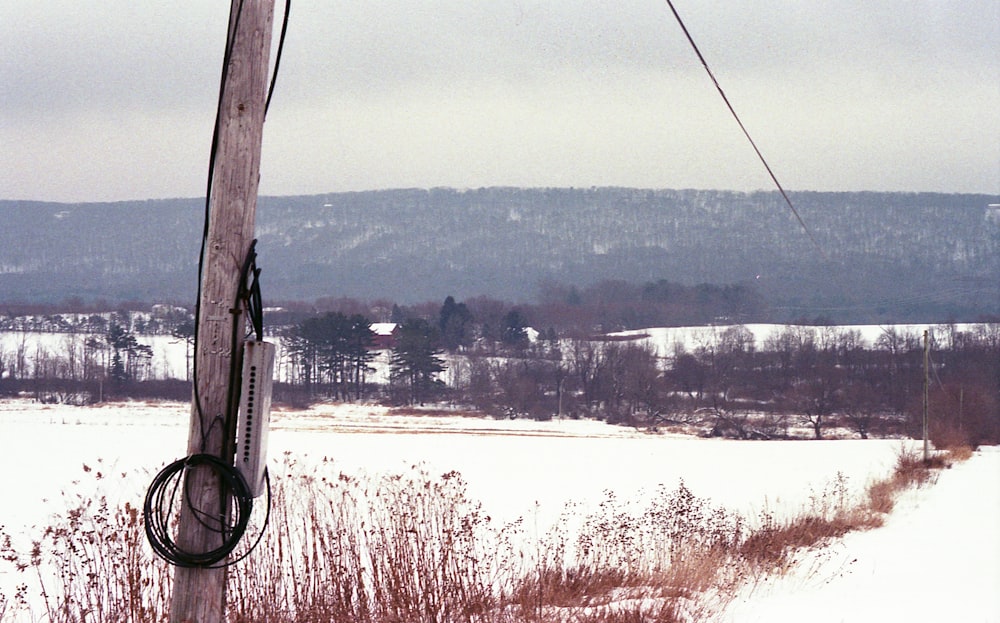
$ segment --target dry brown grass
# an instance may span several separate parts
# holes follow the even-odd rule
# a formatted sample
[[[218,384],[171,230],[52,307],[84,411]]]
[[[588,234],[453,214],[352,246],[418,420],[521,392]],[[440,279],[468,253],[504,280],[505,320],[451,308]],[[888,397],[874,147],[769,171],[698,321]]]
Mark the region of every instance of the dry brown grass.
[[[553,527],[541,535],[529,536],[522,521],[498,527],[467,495],[462,477],[455,472],[435,476],[418,466],[403,475],[352,476],[339,473],[330,462],[305,467],[287,456],[274,478],[274,512],[259,549],[229,572],[229,620],[235,622],[354,623],[525,623],[530,622],[587,623],[676,622],[705,620],[742,586],[793,567],[799,553],[855,530],[878,527],[902,490],[932,481],[935,468],[972,455],[968,450],[958,449],[939,456],[930,467],[914,454],[901,451],[892,475],[871,484],[863,501],[850,500],[842,477],[820,493],[797,515],[783,520],[764,515],[751,528],[747,520],[694,495],[682,482],[674,489],[663,487],[642,507],[611,495],[584,517],[571,505]],[[171,569],[153,557],[143,537],[142,518],[135,504],[111,505],[97,487],[97,495],[67,495],[67,509],[28,546],[17,547],[0,527],[0,558],[25,580],[16,595],[0,597],[0,622],[20,620],[63,622],[161,621],[166,617]],[[90,470],[88,487],[109,485],[101,470]]]
[[[84,473],[97,483],[99,492],[94,496],[77,493],[63,493],[68,509],[55,517],[27,547],[18,548],[0,526],[0,559],[10,564],[25,580],[11,599],[0,595],[0,621],[20,620],[26,612],[38,613],[29,620],[66,621],[157,621],[166,603],[169,585],[169,570],[166,564],[151,559],[142,526],[141,506],[127,502],[113,505],[103,491],[115,489],[117,476],[108,476],[99,464],[93,468],[84,465]],[[37,587],[37,598],[32,600],[29,591],[29,581]]]
[[[951,463],[966,461],[972,457],[975,451],[971,446],[965,445],[960,445],[947,448],[946,453],[947,460]]]
[[[893,472],[886,478],[870,483],[868,490],[867,509],[873,513],[884,516],[892,511],[899,493],[911,487],[922,486],[935,480],[937,470],[950,468],[953,463],[966,460],[972,456],[972,449],[966,446],[961,446],[931,455],[926,463],[918,452],[901,449],[897,456],[897,463]]]
[[[843,483],[834,483],[831,489],[814,498],[812,504],[797,515],[782,520],[766,515],[761,518],[760,524],[738,546],[739,556],[746,567],[744,572],[747,577],[758,577],[773,573],[782,574],[793,566],[800,551],[821,546],[828,541],[853,531],[877,528],[883,526],[886,516],[894,509],[898,496],[908,489],[935,482],[937,470],[949,468],[954,462],[965,460],[972,456],[972,451],[966,446],[935,454],[926,463],[918,453],[901,448],[893,472],[885,478],[871,482],[861,500],[853,501],[845,498]]]

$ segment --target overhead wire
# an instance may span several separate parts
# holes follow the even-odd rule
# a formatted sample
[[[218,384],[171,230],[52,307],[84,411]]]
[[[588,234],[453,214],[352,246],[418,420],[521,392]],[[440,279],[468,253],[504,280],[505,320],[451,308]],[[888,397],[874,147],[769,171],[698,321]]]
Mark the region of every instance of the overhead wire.
[[[826,250],[820,245],[794,205],[744,124],[708,64],[671,0],[665,0],[688,41],[730,112],[761,162],[791,211],[806,234],[819,251],[827,258]]]
[[[687,40],[729,111],[749,143],[791,212],[813,245],[828,263],[833,263],[825,248],[821,245],[795,206],[748,130],[715,75],[676,8],[672,0],[665,0]],[[885,302],[900,305],[914,305],[927,301],[940,300],[942,292],[939,288],[935,293],[916,293],[903,297],[896,296]],[[846,283],[842,271],[831,270],[830,278],[838,284],[845,295],[852,290]],[[956,286],[951,288],[957,294],[967,294],[980,292],[981,288]],[[853,310],[872,307],[870,303],[865,305],[823,308],[823,311]],[[815,310],[815,306],[808,308]]]

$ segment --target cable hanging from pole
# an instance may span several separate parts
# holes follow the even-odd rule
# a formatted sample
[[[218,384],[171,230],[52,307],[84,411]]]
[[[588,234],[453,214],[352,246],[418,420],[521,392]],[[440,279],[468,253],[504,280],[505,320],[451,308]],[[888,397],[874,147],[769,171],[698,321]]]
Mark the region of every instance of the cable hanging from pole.
[[[202,285],[202,276],[208,239],[211,200],[214,183],[214,170],[218,152],[219,134],[225,88],[236,35],[243,11],[243,0],[240,0],[227,33],[219,91],[209,159],[205,198],[203,232],[199,256],[197,297],[195,305],[194,334],[195,349],[197,354]],[[275,62],[265,102],[265,117],[269,107],[275,88],[289,21],[291,0],[286,0],[281,30],[275,58]],[[203,417],[198,390],[197,357],[196,353],[193,374],[195,408],[199,414],[199,419]],[[262,339],[262,329],[259,324],[254,324],[258,339]],[[211,429],[207,430],[202,429],[203,444]],[[259,286],[254,299],[259,303]],[[257,257],[252,244],[250,253]]]

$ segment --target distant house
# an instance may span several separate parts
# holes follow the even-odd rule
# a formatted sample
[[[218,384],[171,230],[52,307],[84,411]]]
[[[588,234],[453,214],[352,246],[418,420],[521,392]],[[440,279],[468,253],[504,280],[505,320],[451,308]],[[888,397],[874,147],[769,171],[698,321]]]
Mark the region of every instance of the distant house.
[[[398,327],[398,323],[371,323],[370,328],[374,334],[373,343],[373,349],[380,350],[393,349],[396,344],[396,338]]]

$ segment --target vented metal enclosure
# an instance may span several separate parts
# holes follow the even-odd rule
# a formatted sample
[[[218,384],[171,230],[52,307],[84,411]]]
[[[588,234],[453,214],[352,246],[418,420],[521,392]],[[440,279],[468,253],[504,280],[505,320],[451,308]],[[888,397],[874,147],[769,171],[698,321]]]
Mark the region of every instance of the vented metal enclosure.
[[[271,405],[275,351],[274,343],[249,340],[244,342],[243,370],[237,430],[235,466],[244,478],[253,497],[258,497],[263,493],[269,423],[269,414]]]

